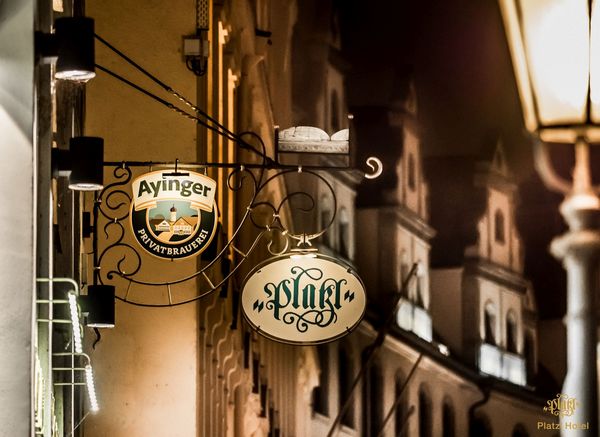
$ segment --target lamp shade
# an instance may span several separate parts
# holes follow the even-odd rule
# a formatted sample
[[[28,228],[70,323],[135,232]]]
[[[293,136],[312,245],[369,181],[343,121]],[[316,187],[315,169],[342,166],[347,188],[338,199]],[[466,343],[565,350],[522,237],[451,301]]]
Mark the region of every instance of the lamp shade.
[[[88,292],[87,296],[79,296],[82,301],[82,305],[83,312],[87,314],[86,326],[97,328],[113,328],[115,325],[115,287],[107,285],[92,285],[88,287]]]
[[[71,173],[69,177],[69,188],[78,191],[94,191],[103,189],[103,139],[98,137],[82,137],[71,137],[70,144]]]
[[[499,0],[523,110],[526,128],[530,131],[539,134],[544,141],[573,143],[578,136],[584,136],[591,142],[600,141],[600,32],[598,20],[599,2],[584,0]]]
[[[58,49],[58,59],[56,65],[56,69],[55,78],[83,82],[87,81],[95,76],[94,28],[94,23],[93,19],[85,17],[63,17],[55,20],[55,34],[57,39]]]

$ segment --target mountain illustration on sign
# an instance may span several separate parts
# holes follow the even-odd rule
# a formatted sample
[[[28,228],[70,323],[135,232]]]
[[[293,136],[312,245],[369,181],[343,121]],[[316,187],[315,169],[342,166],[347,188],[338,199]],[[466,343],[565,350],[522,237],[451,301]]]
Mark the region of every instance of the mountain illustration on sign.
[[[177,201],[159,201],[155,208],[149,210],[147,215],[148,227],[151,231],[160,241],[173,243],[183,241],[194,234],[199,225],[200,210],[191,208],[189,202]]]

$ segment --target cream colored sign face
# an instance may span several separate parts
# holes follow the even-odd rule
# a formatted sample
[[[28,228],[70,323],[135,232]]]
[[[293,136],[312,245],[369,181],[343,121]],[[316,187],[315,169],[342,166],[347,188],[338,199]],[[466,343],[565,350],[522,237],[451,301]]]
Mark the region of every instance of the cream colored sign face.
[[[321,255],[303,256],[286,255],[268,260],[251,271],[245,280],[242,290],[242,310],[251,326],[265,336],[278,341],[295,344],[317,344],[334,340],[351,332],[358,324],[364,315],[366,304],[365,290],[361,280],[350,267],[332,258]]]
[[[169,177],[164,176],[166,172],[160,171],[145,174],[135,179],[132,183],[134,210],[151,209],[156,207],[158,201],[182,201],[189,202],[191,208],[212,212],[216,187],[216,182],[208,177],[198,173],[190,172],[186,172],[185,176]]]

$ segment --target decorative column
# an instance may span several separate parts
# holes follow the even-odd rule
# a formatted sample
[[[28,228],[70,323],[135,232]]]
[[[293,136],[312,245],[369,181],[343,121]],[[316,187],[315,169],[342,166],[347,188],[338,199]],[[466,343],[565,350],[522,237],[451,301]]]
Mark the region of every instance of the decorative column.
[[[581,140],[576,143],[576,161],[572,191],[561,205],[560,211],[569,227],[569,232],[553,240],[551,247],[552,254],[562,261],[567,273],[567,313],[565,319],[567,331],[567,373],[561,393],[576,400],[574,414],[561,416],[561,436],[598,435],[597,324],[596,294],[598,289],[600,250],[600,200],[591,185],[589,169],[589,151],[587,143]],[[573,425],[581,426],[584,423],[584,429],[574,429]]]

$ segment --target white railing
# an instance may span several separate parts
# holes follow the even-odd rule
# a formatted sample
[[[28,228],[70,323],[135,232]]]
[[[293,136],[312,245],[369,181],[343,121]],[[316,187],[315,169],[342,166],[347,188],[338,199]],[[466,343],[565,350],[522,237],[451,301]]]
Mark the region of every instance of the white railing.
[[[431,342],[432,340],[432,322],[431,317],[427,311],[402,297],[397,315],[397,323],[400,328],[412,332],[424,340]]]
[[[479,348],[478,361],[479,370],[483,373],[503,379],[522,386],[526,384],[526,365],[524,357],[505,351],[494,345],[486,343],[482,343]]]

